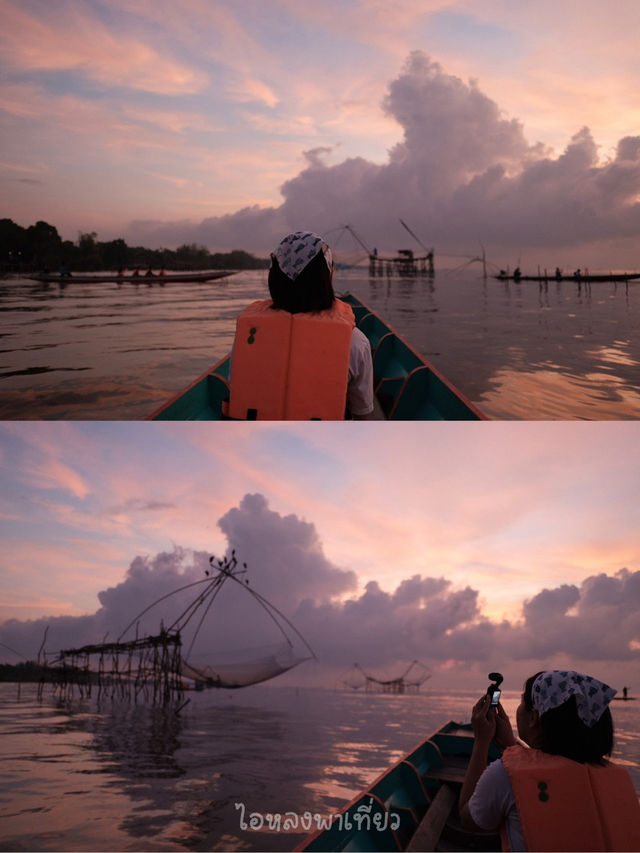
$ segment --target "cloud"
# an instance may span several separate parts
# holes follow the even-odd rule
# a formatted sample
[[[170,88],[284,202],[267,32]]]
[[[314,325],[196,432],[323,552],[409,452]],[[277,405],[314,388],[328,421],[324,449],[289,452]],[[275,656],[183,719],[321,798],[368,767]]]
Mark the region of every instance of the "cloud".
[[[25,479],[37,488],[48,490],[63,490],[82,500],[91,493],[91,489],[83,476],[74,468],[73,463],[69,464],[55,457],[53,450],[42,445],[40,453],[25,462],[24,473]]]
[[[347,222],[355,225],[372,247],[400,237],[398,217],[406,218],[425,240],[445,251],[455,247],[474,251],[479,239],[493,247],[577,247],[590,241],[633,237],[640,225],[640,137],[628,136],[619,141],[615,156],[601,163],[597,145],[588,127],[579,128],[560,155],[526,139],[523,126],[517,119],[506,118],[497,103],[482,92],[477,81],[466,82],[446,71],[422,51],[412,52],[399,76],[391,82],[381,107],[402,128],[402,140],[392,147],[384,164],[375,164],[361,157],[352,157],[331,166],[325,162],[335,151],[335,145],[319,146],[305,153],[306,168],[280,187],[284,202],[278,207],[254,207],[186,226],[191,236],[208,245],[232,247],[252,241],[252,248],[267,252],[282,233],[302,226],[325,232]],[[176,238],[185,239],[185,228],[175,223],[131,223],[138,238],[155,243],[170,243],[173,227]]]
[[[315,526],[294,514],[282,515],[271,509],[262,494],[246,494],[238,504],[223,514],[218,523],[227,540],[227,556],[233,549],[247,570],[238,575],[239,583],[224,581],[199,631],[194,653],[203,658],[282,642],[281,632],[251,591],[259,593],[295,625],[318,654],[323,679],[347,668],[356,661],[373,673],[396,671],[414,658],[435,670],[518,670],[560,659],[578,668],[629,664],[640,656],[640,573],[622,569],[613,575],[593,574],[576,584],[561,584],[542,589],[522,604],[522,613],[509,621],[494,622],[484,614],[479,591],[468,584],[459,586],[443,576],[417,574],[398,579],[395,588],[385,592],[374,579],[358,590],[354,571],[334,565],[326,556]],[[118,638],[129,624],[128,639],[135,633],[156,633],[190,611],[189,607],[213,577],[208,553],[177,546],[154,556],[137,555],[131,562],[123,580],[98,593],[100,607],[94,614],[22,621],[15,619],[0,624],[0,643],[35,657],[47,628],[47,649],[51,651]],[[189,644],[197,622],[195,617],[184,630],[185,647]]]
[[[268,85],[257,79],[246,78],[242,80],[230,83],[227,89],[227,93],[231,100],[239,102],[256,102],[261,103],[271,108],[276,107],[279,102],[279,98],[275,93]]]
[[[524,603],[523,610],[525,623],[533,629],[542,628],[548,623],[554,623],[560,618],[565,616],[568,610],[578,602],[580,595],[578,588],[574,585],[564,585],[552,590],[544,589],[532,599]]]
[[[440,65],[421,52],[415,51],[408,59],[402,74],[392,82],[383,103],[385,109],[404,128],[404,140],[393,148],[390,154],[390,166],[414,175],[418,182],[415,191],[434,191],[439,195],[467,182],[469,178],[499,164],[508,169],[517,169],[535,153],[526,142],[519,121],[503,119],[497,104],[480,91],[475,81],[465,83],[458,78],[445,73]]]
[[[152,500],[147,501],[139,498],[128,499],[123,505],[112,507],[109,511],[110,514],[118,515],[122,513],[137,512],[151,512],[158,511],[173,510],[177,508],[176,503]]]
[[[545,589],[523,605],[524,623],[517,631],[520,649],[526,649],[542,657],[561,652],[586,659],[599,660],[636,660],[638,652],[633,646],[640,638],[640,573],[622,569],[613,576],[600,574],[587,577],[579,587],[564,585],[552,590]]]
[[[168,56],[165,50],[159,51],[141,37],[129,34],[124,30],[117,32],[110,31],[96,15],[72,3],[64,3],[64,12],[61,8],[40,9],[36,16],[9,3],[3,3],[5,43],[4,51],[14,69],[33,71],[42,70],[62,72],[72,70],[80,71],[89,79],[109,87],[123,87],[166,95],[175,95],[200,91],[207,82],[207,77],[201,72]]]
[[[231,509],[217,523],[228,539],[230,549],[236,549],[255,575],[262,593],[269,599],[278,594],[279,606],[290,612],[302,598],[310,598],[316,601],[326,601],[354,588],[357,584],[355,573],[332,566],[326,558],[314,525],[293,515],[282,516],[268,508],[267,500],[261,495],[245,495],[238,507]]]

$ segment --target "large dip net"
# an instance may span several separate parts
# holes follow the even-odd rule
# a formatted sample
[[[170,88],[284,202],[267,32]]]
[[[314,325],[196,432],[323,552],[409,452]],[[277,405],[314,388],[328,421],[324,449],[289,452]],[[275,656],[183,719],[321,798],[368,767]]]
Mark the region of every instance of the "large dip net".
[[[93,690],[106,691],[121,698],[143,699],[165,703],[185,690],[209,687],[234,689],[265,682],[316,656],[308,643],[288,618],[248,583],[246,564],[240,565],[233,550],[230,555],[220,559],[212,558],[204,579],[185,584],[152,602],[127,625],[115,642],[94,644],[45,654],[51,679],[59,690],[90,695]],[[218,652],[214,649],[198,649],[198,640],[211,617],[212,609],[223,588],[230,584],[242,587],[241,596],[249,596],[281,637],[278,642],[245,649],[234,649]],[[183,597],[191,591],[197,593],[169,624],[160,619],[160,630],[153,633],[140,632],[142,620],[148,622],[152,612],[160,612],[172,598]]]

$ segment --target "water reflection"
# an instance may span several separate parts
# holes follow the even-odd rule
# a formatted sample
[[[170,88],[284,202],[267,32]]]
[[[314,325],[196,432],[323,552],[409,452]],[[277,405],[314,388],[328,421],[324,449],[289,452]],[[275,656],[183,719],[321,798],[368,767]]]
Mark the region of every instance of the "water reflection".
[[[591,353],[595,359],[601,359],[605,364],[609,363],[613,365],[638,366],[639,361],[633,357],[629,351],[630,347],[630,341],[615,340],[612,345],[608,347],[604,346],[594,349]]]
[[[279,688],[248,688],[240,694],[208,692],[198,694],[176,715],[176,709],[70,699],[35,702],[35,689],[16,701],[15,686],[0,685],[0,755],[5,780],[2,787],[4,850],[227,850],[231,849],[292,850],[305,835],[305,831],[277,832],[241,830],[236,803],[243,803],[247,813],[332,815],[383,771],[448,719],[466,722],[477,695],[466,691],[430,691],[410,697]],[[618,702],[613,710],[616,730],[615,760],[623,760],[640,791],[640,743],[637,702]],[[514,720],[520,692],[504,691],[504,707]]]
[[[184,775],[185,771],[178,762],[175,754],[180,746],[179,736],[182,728],[182,719],[176,708],[170,706],[136,705],[111,703],[108,711],[103,710],[91,719],[89,729],[93,734],[92,748],[106,765],[127,779],[156,778],[174,778]]]
[[[484,394],[478,404],[486,411],[491,410],[498,419],[566,419],[567,398],[572,401],[572,418],[577,419],[593,420],[594,409],[598,411],[598,420],[621,419],[621,410],[628,413],[625,417],[640,417],[640,388],[627,386],[623,378],[596,372],[582,376],[572,375],[551,363],[534,371],[504,369],[497,372],[492,380],[493,388]],[[509,402],[509,411],[501,408],[507,398]]]
[[[435,277],[389,278],[350,270],[336,273],[336,290],[360,295],[492,418],[639,418],[640,283],[511,282],[438,272]],[[228,352],[232,344],[237,313],[250,301],[266,296],[266,271],[257,271],[203,284],[128,285],[40,285],[25,281],[0,282],[0,311],[3,315],[0,418],[48,418],[115,419],[144,417]],[[602,395],[602,370],[615,379],[616,395]],[[565,395],[561,405],[556,389],[562,387]]]

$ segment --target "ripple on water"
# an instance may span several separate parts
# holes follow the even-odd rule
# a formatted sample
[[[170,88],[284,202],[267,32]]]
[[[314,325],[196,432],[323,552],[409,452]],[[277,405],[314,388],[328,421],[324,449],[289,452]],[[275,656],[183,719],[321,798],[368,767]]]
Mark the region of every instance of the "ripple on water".
[[[433,280],[370,278],[361,271],[338,272],[335,289],[359,294],[489,416],[507,419],[640,419],[640,281],[622,285],[607,283],[578,288],[571,282],[546,284],[501,282],[438,272]],[[219,282],[189,285],[53,285],[43,288],[24,281],[1,282],[0,307],[8,333],[4,333],[0,381],[2,418],[126,419],[144,417],[193,380],[231,349],[237,313],[252,300],[266,296],[266,271],[240,273]],[[63,391],[66,405],[51,402]],[[102,386],[110,388],[109,395],[96,392]]]

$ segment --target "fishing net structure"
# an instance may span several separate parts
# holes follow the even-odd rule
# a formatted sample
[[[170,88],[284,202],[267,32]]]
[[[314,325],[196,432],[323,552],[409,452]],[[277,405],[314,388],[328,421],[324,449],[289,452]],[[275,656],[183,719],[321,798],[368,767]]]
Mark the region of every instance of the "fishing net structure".
[[[222,559],[210,558],[211,568],[204,579],[185,584],[154,601],[133,619],[115,641],[62,650],[53,654],[45,653],[52,680],[60,691],[76,690],[89,696],[94,688],[122,698],[147,700],[166,703],[186,690],[210,687],[235,689],[266,681],[316,656],[308,643],[287,617],[248,584],[246,564],[239,565],[234,550],[230,556]],[[197,648],[197,641],[211,617],[212,608],[223,587],[230,584],[239,586],[263,612],[282,637],[279,643],[250,649],[214,652]],[[166,627],[162,619],[158,633],[140,633],[141,621],[176,597],[183,597],[190,592],[197,593]]]
[[[198,684],[205,686],[221,687],[229,689],[238,688],[268,680],[290,669],[304,660],[294,655],[293,648],[286,643],[274,646],[273,650],[256,657],[250,657],[233,661],[222,661],[210,663],[193,663],[183,660],[182,667],[182,674],[191,678]],[[243,654],[247,655],[251,653],[247,649]]]
[[[434,247],[428,248],[403,220],[399,219],[401,225],[419,245],[426,254],[417,256],[412,249],[401,249],[393,256],[386,256],[379,255],[377,249],[372,250],[358,233],[353,226],[347,224],[327,233],[331,235],[338,232],[335,237],[331,237],[334,254],[335,258],[339,252],[341,257],[346,258],[345,252],[339,249],[340,238],[347,234],[351,236],[355,242],[367,254],[342,265],[347,267],[359,265],[364,259],[368,260],[370,276],[381,275],[392,276],[397,275],[401,277],[425,276],[434,277]]]
[[[365,692],[376,692],[397,694],[418,693],[422,685],[431,677],[431,673],[421,662],[414,660],[408,666],[402,674],[392,678],[383,678],[374,676],[365,672],[357,662],[341,679],[343,685],[355,689],[364,688]]]

